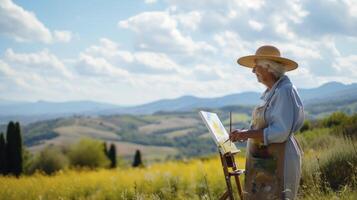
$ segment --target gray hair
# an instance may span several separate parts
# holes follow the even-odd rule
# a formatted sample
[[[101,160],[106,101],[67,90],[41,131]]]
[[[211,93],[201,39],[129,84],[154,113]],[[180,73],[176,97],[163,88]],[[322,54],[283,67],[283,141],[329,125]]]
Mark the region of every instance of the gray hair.
[[[286,71],[283,65],[283,64],[277,62],[272,60],[266,59],[258,59],[256,63],[267,69],[270,72],[278,79],[284,75]]]

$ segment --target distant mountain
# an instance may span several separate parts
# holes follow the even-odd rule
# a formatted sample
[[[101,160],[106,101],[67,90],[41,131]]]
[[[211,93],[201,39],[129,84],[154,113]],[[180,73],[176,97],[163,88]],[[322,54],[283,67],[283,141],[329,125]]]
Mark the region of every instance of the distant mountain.
[[[35,102],[20,102],[12,101],[0,100],[0,123],[6,123],[11,120],[15,121],[19,121],[27,123],[33,122],[41,120],[50,119],[74,115],[94,115],[101,110],[114,109],[120,108],[120,106],[115,105],[111,104],[88,101],[80,101],[58,102],[39,101]]]
[[[26,103],[28,102],[19,101],[15,101],[11,100],[0,99],[0,106],[4,106],[3,105],[5,106],[17,104]]]
[[[253,105],[257,104],[260,100],[259,99],[260,94],[255,92],[243,92],[245,93],[234,94],[221,97],[211,98],[202,98],[191,96],[184,96],[174,99],[167,99],[132,107],[126,107],[113,110],[104,110],[98,113],[103,115],[123,113],[130,114],[151,114],[160,111],[190,111],[196,108],[219,108],[224,106],[233,105]]]
[[[335,98],[340,98],[344,97],[340,95],[345,94],[357,94],[357,83],[355,83],[347,85],[337,82],[329,82],[319,87],[310,89],[299,89],[299,93],[304,101],[307,103],[313,102],[317,100],[320,101],[325,99],[327,100]]]
[[[174,99],[165,99],[137,106],[125,107],[111,104],[88,101],[52,102],[42,101],[34,102],[13,102],[0,99],[0,123],[6,123],[10,120],[15,120],[28,122],[65,116],[78,115],[102,115],[125,114],[133,114],[137,115],[146,114],[150,114],[161,111],[191,111],[198,108],[217,108],[234,105],[244,105],[251,106],[260,103],[260,93],[254,92],[242,92],[244,93],[232,94],[220,97],[210,98],[203,98],[192,96],[184,96]],[[357,83],[349,84],[348,85],[336,82],[329,82],[316,88],[308,89],[298,89],[301,97],[306,105],[325,104],[329,104],[332,109],[331,105],[349,104],[357,101]]]
[[[81,101],[59,102],[38,101],[36,102],[20,102],[2,101],[0,104],[1,115],[40,115],[45,114],[49,115],[56,114],[73,114],[89,112],[94,112],[106,109],[115,108],[120,107],[115,105],[90,101]]]
[[[114,110],[106,110],[99,112],[102,114],[113,114],[117,113],[138,114],[150,114],[159,111],[189,111],[196,108],[218,108],[233,105],[245,105],[249,106],[256,105],[261,101],[260,98],[261,94],[256,92],[244,92],[242,93],[234,94],[213,98],[200,98],[192,96],[184,96],[179,98],[162,100],[138,106],[130,107],[125,107]],[[298,89],[300,95],[305,104],[333,102],[337,100],[352,101],[357,101],[357,83],[347,85],[336,82],[330,82],[320,86],[320,87],[309,89]]]

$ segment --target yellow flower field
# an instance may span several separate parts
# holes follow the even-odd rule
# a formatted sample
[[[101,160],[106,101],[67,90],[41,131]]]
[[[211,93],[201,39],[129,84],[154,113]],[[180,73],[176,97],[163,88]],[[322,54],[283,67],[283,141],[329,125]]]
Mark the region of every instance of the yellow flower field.
[[[53,176],[48,176],[40,174],[36,174],[31,176],[24,176],[19,179],[8,177],[0,177],[0,183],[1,187],[0,194],[0,199],[18,200],[31,199],[134,199],[217,199],[220,194],[225,190],[225,184],[221,164],[218,156],[205,159],[197,159],[186,162],[170,162],[154,164],[144,168],[130,168],[124,169],[118,168],[114,170],[100,169],[96,171],[84,170],[77,171],[71,170],[60,172]],[[243,167],[244,158],[239,157],[237,161],[240,167]]]

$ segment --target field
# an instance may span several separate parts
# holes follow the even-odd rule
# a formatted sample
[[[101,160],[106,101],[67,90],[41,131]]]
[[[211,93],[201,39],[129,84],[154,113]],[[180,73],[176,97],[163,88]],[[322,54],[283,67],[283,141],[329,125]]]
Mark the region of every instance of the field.
[[[167,158],[178,157],[188,157],[203,156],[207,154],[214,153],[216,150],[210,137],[208,131],[197,112],[175,112],[167,113],[164,112],[151,115],[140,115],[136,116],[132,115],[94,116],[75,116],[31,123],[23,126],[22,131],[25,145],[30,152],[35,154],[43,150],[46,146],[53,145],[59,147],[65,147],[77,142],[84,137],[88,137],[100,140],[116,146],[117,154],[125,158],[131,160],[136,150],[142,151],[146,158],[147,162],[165,161]],[[247,125],[250,117],[245,113],[238,109],[233,115],[233,124],[236,127],[243,127],[243,124]],[[222,113],[227,113],[223,109],[216,109],[215,112],[221,113],[220,116],[225,126],[229,127],[229,116]],[[6,132],[6,126],[1,126],[0,132]]]
[[[84,170],[76,171],[72,170],[60,172],[53,176],[49,176],[38,174],[31,176],[26,176],[19,179],[13,178],[0,178],[0,184],[2,188],[0,191],[0,199],[7,199],[12,200],[21,199],[199,199],[204,198],[209,199],[217,199],[218,195],[224,190],[223,174],[218,157],[215,156],[207,159],[197,159],[185,162],[169,162],[158,164],[154,164],[144,168],[136,168],[118,169],[112,170],[102,169],[95,171]],[[243,165],[244,158],[238,159],[239,165]]]
[[[113,169],[98,168],[94,169],[69,167],[59,171],[52,175],[46,175],[40,172],[30,175],[23,175],[19,178],[6,176],[0,177],[0,200],[45,199],[136,199],[217,199],[225,190],[224,178],[218,154],[211,154],[204,157],[176,160],[167,160],[163,162],[155,163],[146,162],[144,167],[134,168],[125,164]],[[340,113],[335,113],[328,117],[320,120],[306,123],[296,137],[304,150],[302,174],[298,196],[299,200],[352,199],[357,199],[357,114],[350,116]],[[236,157],[239,168],[244,168],[245,159],[243,152]],[[161,153],[158,148],[156,154]],[[144,153],[144,161],[147,158]],[[235,196],[238,193],[235,188]]]
[[[31,176],[24,176],[19,179],[6,177],[0,178],[0,199],[4,200],[43,199],[149,199],[218,199],[225,189],[223,174],[218,156],[213,156],[203,159],[195,159],[190,161],[170,162],[156,164],[143,168],[132,168],[108,170],[106,169],[100,169],[95,171],[85,170],[74,170],[62,171],[53,176],[47,176],[39,173]],[[357,192],[346,188],[338,192],[328,192],[324,193],[320,191],[311,192],[311,190],[300,188],[299,199],[319,199],[323,200],[328,199],[355,199],[357,196]],[[245,159],[241,156],[238,160],[238,165],[242,167]],[[234,194],[237,195],[236,189]]]

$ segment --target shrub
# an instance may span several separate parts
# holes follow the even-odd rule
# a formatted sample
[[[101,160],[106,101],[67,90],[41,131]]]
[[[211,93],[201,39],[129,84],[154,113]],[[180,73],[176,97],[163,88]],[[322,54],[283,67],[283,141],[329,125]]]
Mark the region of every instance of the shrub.
[[[357,123],[353,123],[342,127],[342,132],[345,138],[355,140],[357,139]]]
[[[328,127],[328,128],[336,126],[342,125],[349,122],[350,118],[345,113],[341,112],[334,112],[329,116],[323,119],[322,119],[321,123],[323,127]]]
[[[68,159],[58,148],[54,147],[46,147],[46,148],[39,153],[38,153],[30,167],[30,173],[32,173],[39,170],[44,172],[49,175],[55,173],[55,172],[65,168],[68,166]]]
[[[80,140],[77,144],[72,145],[68,153],[68,156],[70,160],[70,164],[73,166],[80,167],[88,167],[90,168],[105,167],[109,165],[109,161],[103,150],[103,143],[93,139],[85,138]]]
[[[356,186],[356,182],[355,178],[357,177],[357,153],[355,148],[351,142],[350,144],[346,144],[342,149],[342,147],[337,149],[321,162],[321,178],[325,180],[333,190],[337,190],[346,185],[352,185]]]
[[[305,150],[310,150],[308,149],[318,150],[322,148],[329,148],[333,146],[336,142],[337,136],[333,135],[330,134],[330,129],[324,128],[316,128],[316,129],[304,131],[303,133],[299,134],[296,135],[296,137],[300,143],[304,151]]]
[[[352,186],[352,188],[356,188],[357,184],[357,153],[353,143],[350,141],[346,141],[342,142],[340,141],[334,145],[336,146],[331,146],[331,148],[324,151],[320,151],[319,154],[311,155],[304,158],[302,171],[301,188],[304,195],[309,195],[312,197],[317,197],[320,195],[331,193],[334,191],[342,190],[346,186]]]
[[[312,125],[310,121],[309,120],[305,120],[302,127],[301,126],[300,132],[303,132],[311,129],[312,127]]]

